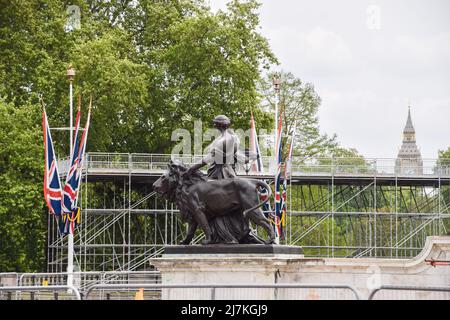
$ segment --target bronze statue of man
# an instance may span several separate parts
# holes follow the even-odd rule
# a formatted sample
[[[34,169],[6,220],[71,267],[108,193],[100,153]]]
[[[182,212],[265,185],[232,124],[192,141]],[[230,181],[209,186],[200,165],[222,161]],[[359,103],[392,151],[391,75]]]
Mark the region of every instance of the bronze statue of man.
[[[185,174],[189,175],[206,165],[209,165],[207,174],[209,179],[219,179],[232,178],[236,177],[235,166],[237,162],[247,163],[249,159],[239,150],[239,146],[240,142],[238,137],[229,127],[231,122],[229,118],[224,115],[219,115],[214,118],[213,121],[214,126],[220,131],[220,135],[207,147],[205,154],[201,161],[191,166]]]

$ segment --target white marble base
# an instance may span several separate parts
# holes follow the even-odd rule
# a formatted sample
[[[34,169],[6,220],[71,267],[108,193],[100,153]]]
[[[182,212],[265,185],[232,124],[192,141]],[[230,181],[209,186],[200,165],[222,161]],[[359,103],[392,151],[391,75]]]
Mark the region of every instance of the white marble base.
[[[369,258],[350,259],[346,258],[306,258],[300,255],[255,255],[249,256],[241,255],[217,254],[213,256],[203,255],[167,255],[160,258],[151,259],[150,263],[162,273],[162,284],[272,284],[276,283],[319,284],[339,284],[353,286],[360,294],[362,299],[367,298],[370,292],[379,285],[436,286],[450,286],[450,266],[438,266],[434,267],[424,261],[429,259],[442,260],[450,260],[450,236],[429,237],[423,250],[418,256],[412,259],[391,259]],[[215,290],[213,298],[222,300],[241,299],[351,299],[355,297],[349,290],[339,289],[272,289],[227,288]],[[212,289],[191,289],[163,289],[162,299],[212,299]],[[377,294],[377,298],[393,299],[398,298],[407,298],[424,299],[432,297],[442,298],[439,294],[427,292],[402,292],[382,291]],[[450,293],[442,293],[444,298],[450,299]]]

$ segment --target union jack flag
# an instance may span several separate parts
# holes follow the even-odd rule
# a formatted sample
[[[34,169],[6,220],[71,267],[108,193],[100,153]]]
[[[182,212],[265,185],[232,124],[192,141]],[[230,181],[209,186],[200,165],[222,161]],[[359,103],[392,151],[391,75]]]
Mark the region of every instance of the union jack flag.
[[[43,113],[43,132],[44,136],[45,158],[44,185],[44,197],[47,205],[51,214],[53,214],[57,216],[61,215],[62,210],[61,203],[62,197],[61,186],[59,178],[59,174],[51,134],[45,109],[44,106]]]
[[[286,222],[287,202],[287,180],[288,180],[291,169],[291,165],[293,152],[294,142],[296,131],[296,126],[294,123],[294,128],[291,135],[291,139],[290,143],[288,156],[285,162],[285,167],[283,183],[282,199],[281,218],[280,225],[281,223],[281,228],[280,228],[283,233],[282,235],[284,238],[284,232],[283,232],[286,226]]]
[[[282,115],[280,111],[279,121],[277,129],[277,133],[276,146],[277,146],[276,153],[276,163],[275,186],[275,221],[277,236],[278,238],[282,236],[282,231],[283,233],[281,221],[282,215],[282,198],[280,192],[281,177],[282,157]]]
[[[290,144],[289,151],[286,163],[285,172],[285,178],[287,178],[290,174],[291,170],[292,162],[293,151],[296,133],[296,122],[292,131]]]
[[[79,138],[80,134],[80,110],[78,110],[75,129],[75,135],[73,143],[73,149],[70,161],[71,165],[67,174],[66,181],[63,190],[63,208],[64,216],[60,223],[60,232],[63,234],[74,233],[74,229],[77,223],[79,223],[80,212],[78,208],[77,209],[78,194],[81,181],[82,167],[83,160],[86,147],[86,139],[88,131],[90,119],[90,108],[89,110],[87,122],[80,140]]]

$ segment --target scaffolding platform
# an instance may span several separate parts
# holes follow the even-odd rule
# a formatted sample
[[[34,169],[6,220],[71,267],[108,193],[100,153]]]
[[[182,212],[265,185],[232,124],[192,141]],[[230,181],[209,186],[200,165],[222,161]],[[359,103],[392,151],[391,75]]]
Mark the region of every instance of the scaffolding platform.
[[[403,174],[397,172],[395,159],[302,159],[294,157],[287,193],[288,202],[286,224],[282,245],[302,246],[305,257],[332,257],[363,258],[367,257],[408,258],[415,256],[422,250],[427,237],[447,234],[450,229],[450,162],[434,159],[424,159],[420,169],[402,170]],[[149,270],[148,258],[162,256],[165,247],[178,245],[186,234],[186,228],[175,205],[160,197],[152,190],[152,183],[165,171],[170,160],[178,160],[188,165],[199,161],[201,156],[176,156],[165,154],[136,154],[90,153],[85,157],[82,185],[79,202],[82,208],[81,225],[74,237],[75,265],[82,271],[118,271]],[[67,239],[60,237],[53,216],[48,217],[48,272],[64,272],[67,261]],[[273,165],[268,157],[262,157],[265,170],[260,174],[249,174],[243,166],[236,167],[238,176],[265,179],[273,183]],[[68,160],[60,160],[60,173],[68,170]],[[194,239],[192,244],[199,244],[203,237],[201,232]]]
[[[363,165],[360,159],[345,158],[341,159],[316,159],[303,163],[300,158],[294,158],[290,178],[294,184],[303,184],[308,183],[325,185],[333,183],[337,185],[341,184],[364,185],[376,180],[378,185],[421,186],[437,186],[441,183],[446,184],[450,183],[450,163],[440,164],[437,159],[425,159],[421,170],[422,174],[416,174],[417,168],[410,167],[412,174],[396,173],[395,159],[365,159]],[[176,159],[188,165],[200,160],[202,156],[181,156],[177,157],[169,154],[127,154],[105,153],[88,153],[84,165],[84,174],[88,176],[90,181],[104,181],[119,180],[132,177],[135,183],[152,183],[164,173],[170,160]],[[236,166],[237,176],[259,179],[273,180],[271,157],[263,157],[264,171],[258,174],[247,172],[243,166]],[[60,172],[63,178],[69,166],[68,158],[59,162]],[[405,172],[409,170],[401,170]]]

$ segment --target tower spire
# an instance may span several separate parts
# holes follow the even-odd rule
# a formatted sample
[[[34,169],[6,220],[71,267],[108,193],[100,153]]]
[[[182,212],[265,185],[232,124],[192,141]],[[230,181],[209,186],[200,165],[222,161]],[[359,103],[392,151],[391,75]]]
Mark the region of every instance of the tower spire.
[[[405,127],[403,131],[403,142],[398,154],[396,162],[396,174],[416,174],[420,175],[423,171],[423,163],[420,152],[416,144],[415,135],[415,130],[412,123],[411,112],[411,106],[408,102],[408,116],[407,121]]]
[[[403,132],[406,133],[415,133],[415,130],[412,123],[411,114],[411,107],[409,104],[408,109],[408,116],[406,124]]]

